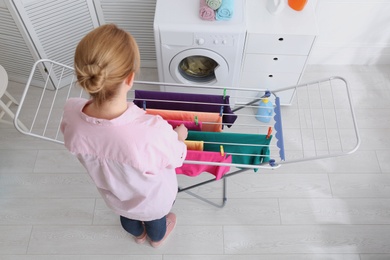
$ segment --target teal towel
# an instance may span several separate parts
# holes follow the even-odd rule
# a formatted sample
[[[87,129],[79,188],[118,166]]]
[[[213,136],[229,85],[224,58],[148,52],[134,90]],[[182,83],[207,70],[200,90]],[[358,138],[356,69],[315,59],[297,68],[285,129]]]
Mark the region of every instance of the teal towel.
[[[232,153],[232,162],[236,164],[255,165],[259,165],[269,161],[269,145],[272,138],[272,134],[267,140],[266,135],[256,134],[249,134],[218,132],[208,132],[188,131],[188,135],[187,140],[200,141],[204,141],[204,151],[220,151],[220,147],[221,143],[232,143],[230,144],[222,144],[225,153]],[[263,146],[257,146],[259,145],[265,145]],[[214,143],[207,143],[212,142]],[[240,155],[233,155],[238,154]]]
[[[216,10],[222,5],[222,0],[206,0],[206,3],[211,9]]]
[[[226,21],[231,19],[233,15],[234,11],[234,0],[223,0],[221,5],[216,11],[216,20],[219,20]]]

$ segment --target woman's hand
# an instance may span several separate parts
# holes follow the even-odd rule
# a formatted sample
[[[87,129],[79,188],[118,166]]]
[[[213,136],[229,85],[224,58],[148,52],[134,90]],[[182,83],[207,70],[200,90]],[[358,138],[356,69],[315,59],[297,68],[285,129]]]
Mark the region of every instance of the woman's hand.
[[[176,127],[174,130],[175,131],[176,131],[178,135],[178,139],[183,142],[187,137],[188,135],[188,129],[183,125],[185,124],[181,124],[181,125]]]

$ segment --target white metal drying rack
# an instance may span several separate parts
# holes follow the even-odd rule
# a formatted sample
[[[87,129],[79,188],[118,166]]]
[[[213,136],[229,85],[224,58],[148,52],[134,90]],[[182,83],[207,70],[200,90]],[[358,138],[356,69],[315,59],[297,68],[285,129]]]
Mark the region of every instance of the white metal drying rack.
[[[360,144],[360,139],[349,88],[346,80],[340,77],[333,77],[325,79],[270,91],[270,99],[274,104],[274,114],[270,119],[270,123],[262,123],[255,119],[261,96],[268,90],[251,88],[210,86],[154,82],[136,81],[134,88],[140,87],[167,90],[182,93],[198,93],[230,95],[230,99],[234,101],[232,105],[232,111],[239,117],[229,129],[224,122],[224,132],[266,134],[271,127],[275,133],[268,148],[270,151],[269,162],[256,165],[246,164],[193,161],[187,160],[183,163],[234,167],[236,170],[223,175],[223,193],[222,204],[218,205],[189,191],[189,190],[216,180],[212,179],[183,188],[179,188],[179,192],[184,191],[202,200],[219,207],[224,207],[226,200],[226,178],[251,169],[276,169],[285,164],[335,157],[351,154],[357,150]],[[72,67],[51,60],[43,59],[35,63],[21,98],[19,106],[15,115],[14,124],[17,130],[23,134],[63,145],[63,138],[60,132],[60,124],[62,117],[62,110],[66,100],[72,97],[88,97],[77,84]],[[278,93],[294,90],[294,102],[289,106],[281,106]],[[35,71],[42,68],[46,73],[46,77],[39,86],[33,86],[31,82]],[[135,98],[130,96],[130,101]]]

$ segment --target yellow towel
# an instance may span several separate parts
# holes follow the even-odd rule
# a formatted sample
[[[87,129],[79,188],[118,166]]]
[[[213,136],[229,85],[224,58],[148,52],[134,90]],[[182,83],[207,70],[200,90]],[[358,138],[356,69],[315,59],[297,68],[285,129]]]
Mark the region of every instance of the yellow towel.
[[[190,150],[203,151],[204,143],[204,141],[191,141],[187,140],[183,142],[186,144],[188,150]]]

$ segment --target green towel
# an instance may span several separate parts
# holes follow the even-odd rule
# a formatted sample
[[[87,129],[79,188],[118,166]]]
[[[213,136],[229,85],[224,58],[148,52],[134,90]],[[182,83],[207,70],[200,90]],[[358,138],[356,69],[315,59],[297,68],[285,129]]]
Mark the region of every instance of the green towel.
[[[269,145],[272,138],[272,134],[267,140],[266,135],[256,134],[241,134],[237,133],[215,132],[210,132],[188,131],[188,135],[187,140],[198,141],[204,141],[204,151],[220,151],[220,146],[222,143],[225,153],[232,153],[232,162],[236,164],[259,165],[269,161]],[[257,145],[266,145],[264,146],[255,146]],[[213,143],[207,143],[209,142],[215,142]],[[230,144],[224,144],[226,143],[232,143]],[[235,154],[241,154],[239,155],[233,155]]]
[[[222,0],[206,0],[206,3],[211,9],[216,10],[222,5]]]

